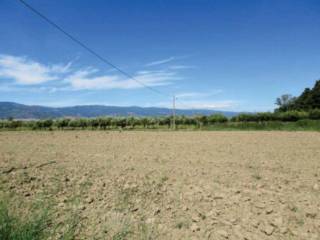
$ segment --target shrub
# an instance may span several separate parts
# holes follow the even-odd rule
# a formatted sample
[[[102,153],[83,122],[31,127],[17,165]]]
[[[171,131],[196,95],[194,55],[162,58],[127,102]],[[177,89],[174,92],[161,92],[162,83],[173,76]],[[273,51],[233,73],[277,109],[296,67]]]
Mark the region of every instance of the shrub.
[[[92,129],[95,129],[99,127],[99,120],[97,119],[91,119],[88,121],[88,125],[91,126]]]
[[[169,129],[170,126],[171,118],[172,117],[163,117],[159,119],[159,125],[163,126],[167,125]]]
[[[296,122],[295,121],[295,126],[298,127],[303,128],[301,129],[312,130],[320,130],[320,122],[319,120],[315,120],[305,119],[304,120],[300,120]]]
[[[35,122],[34,127],[36,129],[50,129],[53,125],[53,120],[49,119],[45,120],[39,120]]]
[[[137,125],[138,121],[133,117],[130,117],[126,118],[126,126],[132,128],[136,127],[134,126]]]
[[[121,128],[125,128],[126,126],[126,118],[120,117],[122,118],[116,118],[116,126]]]
[[[200,127],[208,124],[208,117],[204,115],[199,115],[195,117],[196,122],[199,128]]]
[[[48,120],[44,120],[43,123],[43,127],[46,129],[48,129],[52,127],[53,125],[53,120],[51,119],[46,119]]]
[[[67,127],[68,127],[70,119],[64,118],[65,119],[60,119],[55,121],[55,125],[56,125],[58,129],[62,129],[62,130]]]
[[[23,123],[23,127],[27,128],[28,129],[33,129],[33,131],[36,127],[35,128],[36,124],[36,121],[26,121],[24,122]]]
[[[109,123],[107,120],[108,119],[102,118],[98,118],[98,122],[99,128],[104,130],[108,127]]]
[[[295,124],[297,125],[295,126],[302,127],[306,127],[311,125],[312,121],[313,120],[305,119],[303,120],[298,120]]]
[[[149,119],[147,118],[142,118],[141,117],[140,122],[144,128],[147,128],[149,121]]]
[[[86,119],[81,118],[83,119],[79,119],[79,127],[83,129],[87,128],[88,126],[88,120]]]
[[[307,112],[297,111],[290,111],[286,112],[283,112],[277,113],[276,117],[277,119],[278,120],[286,122],[294,122],[299,120],[306,119],[310,116],[309,115]]]
[[[8,127],[12,129],[16,129],[22,126],[22,121],[18,121],[14,120],[13,121],[9,121],[8,123]]]
[[[80,127],[81,125],[80,124],[80,120],[78,119],[73,119],[68,122],[68,127],[72,128],[70,129],[75,129]]]
[[[309,113],[309,118],[315,120],[320,120],[320,109],[313,109],[315,110],[311,110]]]
[[[224,123],[228,121],[228,118],[221,114],[215,114],[208,117],[208,122],[211,124],[220,123]]]
[[[153,128],[158,124],[158,120],[155,118],[148,118],[148,123],[149,127]]]
[[[274,113],[268,112],[259,112],[261,113],[257,113],[256,116],[256,120],[260,122],[265,121],[272,121],[276,120],[276,117]]]
[[[251,121],[256,122],[257,120],[257,115],[255,114],[249,114],[244,113],[240,114],[232,118],[231,120],[235,122],[253,122]]]

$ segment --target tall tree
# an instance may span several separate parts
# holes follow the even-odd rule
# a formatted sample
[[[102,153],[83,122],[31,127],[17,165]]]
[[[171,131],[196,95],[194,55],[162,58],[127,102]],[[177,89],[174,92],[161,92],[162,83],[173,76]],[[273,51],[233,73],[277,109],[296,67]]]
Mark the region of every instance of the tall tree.
[[[296,100],[296,98],[289,94],[285,94],[277,98],[275,104],[279,106],[279,110],[281,111],[285,111],[290,110],[290,109],[295,102]]]

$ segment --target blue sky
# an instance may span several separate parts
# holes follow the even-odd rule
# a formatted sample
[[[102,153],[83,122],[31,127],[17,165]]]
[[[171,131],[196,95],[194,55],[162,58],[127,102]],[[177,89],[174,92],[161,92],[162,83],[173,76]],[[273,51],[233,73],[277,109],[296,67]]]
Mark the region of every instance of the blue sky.
[[[113,63],[144,83],[168,94],[176,94],[180,100],[176,105],[181,108],[208,108],[235,111],[262,111],[273,110],[275,98],[287,92],[297,96],[306,87],[311,87],[320,76],[320,0],[216,0],[107,0],[55,0],[25,0],[30,4]],[[134,81],[127,79],[71,41],[23,6],[16,0],[0,0],[0,101],[13,101],[21,103],[54,106],[64,106],[90,104],[154,106],[171,106],[170,97],[159,95],[142,87]]]

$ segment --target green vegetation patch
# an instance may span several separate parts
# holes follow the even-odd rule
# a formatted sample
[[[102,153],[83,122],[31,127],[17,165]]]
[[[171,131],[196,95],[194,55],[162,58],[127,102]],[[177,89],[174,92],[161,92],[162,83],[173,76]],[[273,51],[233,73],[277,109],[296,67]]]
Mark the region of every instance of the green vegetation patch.
[[[9,203],[11,202],[8,200],[0,200],[0,240],[39,240],[52,239],[52,236],[60,235],[58,239],[65,240],[70,240],[75,238],[75,233],[77,224],[75,220],[74,216],[65,222],[64,226],[55,225],[53,221],[53,211],[47,207],[38,204],[34,204],[29,210],[27,214],[22,216],[20,212],[18,213]]]

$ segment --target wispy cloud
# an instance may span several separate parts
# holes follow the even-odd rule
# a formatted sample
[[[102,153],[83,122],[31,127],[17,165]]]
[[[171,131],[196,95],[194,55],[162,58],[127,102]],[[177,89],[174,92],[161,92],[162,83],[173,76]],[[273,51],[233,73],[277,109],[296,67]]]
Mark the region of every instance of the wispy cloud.
[[[232,100],[214,100],[213,97],[224,92],[220,89],[215,89],[217,90],[213,90],[205,92],[184,92],[176,94],[177,99],[176,104],[177,108],[184,109],[205,109],[222,110],[226,110],[234,108],[238,106],[239,102]]]
[[[22,89],[33,90],[32,86],[38,87],[39,90],[50,92],[54,92],[64,90],[85,90],[120,89],[132,89],[143,88],[145,84],[152,87],[157,86],[163,86],[172,84],[174,80],[181,79],[175,71],[169,70],[160,70],[156,71],[142,70],[138,71],[133,75],[134,79],[129,79],[119,73],[118,74],[113,72],[102,73],[97,69],[91,67],[87,67],[78,69],[71,69],[72,63],[62,64],[47,65],[37,62],[26,57],[20,57],[8,55],[0,55],[0,79],[2,78],[12,81],[9,83],[7,82],[0,85],[0,91],[18,91]]]
[[[39,84],[53,80],[57,80],[60,75],[67,73],[70,69],[71,63],[66,64],[46,65],[36,62],[25,57],[19,57],[8,55],[0,55],[0,77],[2,77],[14,80],[18,84],[30,85]]]
[[[66,80],[71,86],[72,89],[77,90],[91,90],[114,89],[135,89],[145,87],[141,83],[152,87],[157,86],[162,86],[172,84],[172,80],[180,79],[176,74],[172,72],[158,71],[153,72],[151,71],[141,71],[134,75],[134,79],[126,79],[119,75],[96,75],[96,70],[80,70],[67,77]]]
[[[185,65],[173,65],[168,67],[170,68],[168,69],[177,70],[192,69],[193,69],[197,68],[195,66]]]
[[[160,65],[174,61],[176,58],[174,57],[170,57],[165,59],[155,61],[145,64],[146,67],[147,65],[147,67]]]
[[[176,94],[176,97],[181,99],[190,98],[205,98],[217,95],[223,92],[221,89],[216,89],[218,90],[214,90],[207,92],[185,92]]]
[[[201,109],[220,110],[230,110],[235,108],[239,106],[239,102],[232,100],[217,101],[203,100],[192,100],[188,101],[182,101],[184,102],[177,101],[176,104],[176,108],[179,109]],[[170,108],[172,107],[172,102],[161,102],[154,104],[152,103],[145,105],[146,107],[150,106],[154,106]]]
[[[177,108],[186,109],[186,108],[195,109],[228,109],[236,107],[238,104],[237,102],[232,100],[216,101],[204,101],[196,100],[194,101],[184,101],[183,104],[179,104],[179,102],[177,102]]]

